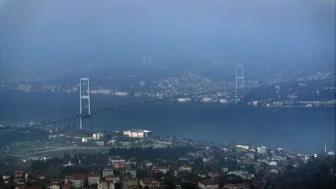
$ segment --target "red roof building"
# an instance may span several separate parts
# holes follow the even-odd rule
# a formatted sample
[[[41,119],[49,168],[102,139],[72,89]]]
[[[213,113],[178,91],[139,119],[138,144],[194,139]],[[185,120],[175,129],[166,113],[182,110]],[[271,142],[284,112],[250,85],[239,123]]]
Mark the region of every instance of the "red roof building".
[[[116,175],[108,175],[110,176],[106,176],[105,179],[107,181],[119,182],[120,180],[120,176]]]
[[[143,187],[148,186],[149,188],[158,187],[159,185],[158,181],[153,178],[148,178],[150,179],[141,179],[140,181],[140,185]]]
[[[88,184],[89,186],[94,184],[98,184],[99,181],[101,177],[102,176],[98,173],[91,173],[87,176],[88,182]]]

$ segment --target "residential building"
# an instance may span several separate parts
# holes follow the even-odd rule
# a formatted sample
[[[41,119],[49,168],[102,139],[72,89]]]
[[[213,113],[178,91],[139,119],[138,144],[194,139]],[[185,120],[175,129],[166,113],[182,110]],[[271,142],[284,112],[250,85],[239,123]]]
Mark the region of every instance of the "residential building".
[[[202,181],[198,182],[198,187],[201,189],[217,189],[219,187],[217,182],[210,180],[204,180],[206,181]]]
[[[108,175],[110,176],[106,176],[105,179],[107,181],[120,182],[120,176],[116,175]]]
[[[138,184],[138,179],[135,177],[129,177],[131,178],[127,178],[123,180],[123,188],[126,189],[127,189],[132,186],[138,186],[139,182]]]
[[[166,167],[153,167],[152,171],[155,172],[163,172],[161,173],[165,174],[170,170]]]
[[[115,175],[113,173],[113,169],[111,168],[104,168],[103,171],[103,177],[104,177],[111,175]]]
[[[158,180],[157,182],[155,179],[151,178],[147,179],[141,179],[140,181],[140,185],[144,188],[146,186],[150,188],[157,187],[159,186]]]
[[[240,170],[238,171],[231,171],[227,174],[234,174],[234,175],[242,177],[244,180],[249,180],[253,178],[254,176],[255,175],[251,174],[244,170]]]
[[[106,181],[99,181],[97,185],[97,189],[115,189],[115,185],[113,181],[109,181],[105,180]]]
[[[190,172],[192,171],[192,168],[189,166],[181,166],[180,169],[181,171]]]
[[[131,130],[127,130],[123,132],[123,134],[129,137],[134,138],[150,138],[153,134],[153,132],[148,130],[139,130],[133,129]]]
[[[98,173],[91,173],[87,176],[88,182],[89,187],[90,185],[97,184],[99,181],[101,177],[102,176]]]
[[[76,173],[69,176],[66,176],[64,180],[65,183],[71,183],[71,184],[75,189],[83,187],[85,182],[86,176],[83,174]]]
[[[47,185],[46,188],[49,189],[61,189],[61,188],[60,184],[56,183],[51,183]]]
[[[211,102],[212,100],[212,98],[206,97],[205,97],[201,100],[204,102]]]
[[[113,166],[115,163],[124,163],[125,161],[125,159],[118,156],[113,156],[109,158],[110,161]]]
[[[137,171],[133,169],[129,169],[125,171],[125,172],[130,174],[131,177],[136,177],[136,175]]]
[[[95,140],[101,140],[104,136],[106,134],[102,133],[93,133],[93,135],[92,139]]]

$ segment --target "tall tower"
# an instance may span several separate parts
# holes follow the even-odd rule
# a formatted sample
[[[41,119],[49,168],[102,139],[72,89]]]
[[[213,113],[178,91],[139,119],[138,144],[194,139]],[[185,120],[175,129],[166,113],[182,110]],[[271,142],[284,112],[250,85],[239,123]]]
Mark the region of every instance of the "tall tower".
[[[91,95],[90,86],[90,82],[89,78],[80,78],[80,114],[82,114],[86,113],[88,117],[91,115]],[[80,118],[80,128],[82,131],[83,127],[83,121],[84,117],[82,115]],[[83,101],[86,101],[88,105],[83,107]],[[87,111],[85,111],[85,109],[87,106]]]
[[[238,103],[238,94],[242,94],[241,93],[244,89],[244,70],[243,65],[236,65],[236,103]]]

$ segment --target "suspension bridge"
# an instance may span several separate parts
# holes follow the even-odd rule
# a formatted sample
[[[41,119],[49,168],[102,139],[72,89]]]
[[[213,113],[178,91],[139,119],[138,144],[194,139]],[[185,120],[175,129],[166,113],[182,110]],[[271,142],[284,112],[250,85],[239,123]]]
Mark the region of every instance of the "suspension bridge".
[[[55,129],[57,122],[59,127],[61,126],[61,122],[67,122],[68,129],[75,128],[77,118],[80,122],[79,129],[82,130],[84,129],[83,124],[83,119],[90,119],[90,129],[92,129],[91,116],[100,112],[114,110],[122,108],[128,108],[133,106],[137,106],[143,104],[149,104],[154,102],[171,100],[179,98],[183,98],[187,97],[191,98],[197,95],[203,95],[217,92],[216,91],[208,92],[196,93],[180,95],[163,98],[151,99],[143,101],[140,101],[123,105],[119,105],[98,109],[91,111],[91,101],[90,82],[89,78],[80,78],[80,82],[79,91],[80,95],[79,96],[80,102],[79,100],[80,109],[79,113],[67,116],[54,118],[49,120],[41,120],[27,124],[22,127],[27,128],[37,128],[42,127],[48,125],[53,125]],[[85,107],[82,101],[86,101],[87,105]],[[71,127],[71,121],[73,121],[73,127]],[[39,114],[34,120],[40,117]],[[40,113],[41,114],[44,112]]]

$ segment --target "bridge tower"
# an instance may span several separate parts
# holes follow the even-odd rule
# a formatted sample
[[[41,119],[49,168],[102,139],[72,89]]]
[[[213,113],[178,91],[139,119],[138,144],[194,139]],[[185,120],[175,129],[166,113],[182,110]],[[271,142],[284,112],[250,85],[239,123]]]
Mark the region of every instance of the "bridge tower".
[[[87,115],[86,117],[90,117],[91,113],[91,97],[90,82],[89,78],[80,78],[80,113],[81,115],[86,113]],[[83,127],[83,121],[85,117],[84,116],[81,116],[80,119],[80,128],[82,131]],[[88,105],[83,107],[83,101],[86,101]],[[90,123],[90,128],[91,126],[91,121]],[[86,109],[87,107],[87,111]]]
[[[236,103],[238,103],[238,95],[240,95],[241,96],[244,89],[244,70],[243,65],[236,65]]]

